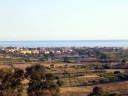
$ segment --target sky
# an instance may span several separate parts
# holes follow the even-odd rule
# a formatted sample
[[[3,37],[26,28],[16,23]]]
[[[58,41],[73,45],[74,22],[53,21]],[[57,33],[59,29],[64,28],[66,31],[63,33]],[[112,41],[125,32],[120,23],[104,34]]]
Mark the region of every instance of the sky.
[[[0,0],[0,40],[2,41],[15,40],[105,40],[124,39],[128,39],[128,0]]]

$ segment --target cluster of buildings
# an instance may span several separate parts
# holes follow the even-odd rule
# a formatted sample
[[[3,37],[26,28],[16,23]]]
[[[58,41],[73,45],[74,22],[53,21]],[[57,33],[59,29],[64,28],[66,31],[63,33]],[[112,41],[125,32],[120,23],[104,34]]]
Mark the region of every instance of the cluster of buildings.
[[[27,59],[25,58],[32,60],[32,61],[35,60],[35,61],[42,60],[51,60],[51,58],[55,60],[59,60],[67,62],[80,63],[93,63],[97,62],[104,63],[110,63],[110,61],[112,65],[115,66],[114,64],[116,64],[120,62],[120,60],[112,59],[112,58],[108,60],[109,59],[101,59],[98,57],[101,55],[105,56],[103,55],[105,54],[99,53],[97,52],[99,51],[106,53],[110,53],[114,54],[114,52],[118,52],[118,51],[123,49],[119,48],[115,48],[111,47],[113,48],[107,47],[99,48],[95,47],[97,48],[87,48],[83,47],[79,48],[72,47],[52,48],[24,48],[10,47],[6,47],[4,48],[0,48],[0,54],[4,54],[5,55],[6,53],[6,56],[13,56],[22,58]],[[95,53],[98,53],[99,56],[96,56],[98,55]]]
[[[6,47],[4,48],[0,48],[0,55],[8,57],[10,56],[11,57],[22,58],[22,60],[32,61],[36,62],[35,61],[45,60],[48,61],[55,60],[55,61],[57,60],[65,62],[74,63],[78,63],[91,64],[96,63],[105,64],[109,65],[110,68],[128,68],[128,63],[127,61],[122,63],[122,61],[121,63],[122,58],[116,59],[111,58],[107,59],[101,59],[95,54],[99,51],[103,52],[103,53],[107,53],[107,54],[109,53],[113,55],[113,54],[121,51],[122,50],[126,50],[128,49],[116,48],[112,48],[114,47],[110,48],[106,47],[100,48],[87,48],[83,47],[79,48],[70,47],[69,49],[69,47],[65,48],[67,47],[57,48],[24,48],[10,47]],[[97,53],[100,55],[104,55],[101,53]]]
[[[0,48],[1,53],[2,52],[9,53],[13,53],[26,54],[51,54],[49,53],[55,54],[59,54],[57,55],[61,54],[60,55],[73,53],[73,52],[72,48],[21,48],[11,47],[7,47],[5,48]],[[76,54],[75,52],[74,54]]]

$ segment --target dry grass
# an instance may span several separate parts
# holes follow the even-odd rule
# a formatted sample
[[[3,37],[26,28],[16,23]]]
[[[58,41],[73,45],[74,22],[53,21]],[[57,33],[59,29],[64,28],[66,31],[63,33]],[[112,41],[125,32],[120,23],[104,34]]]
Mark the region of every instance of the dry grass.
[[[128,81],[123,81],[125,82],[119,82],[106,84],[100,85],[98,85],[102,87],[106,90],[111,91],[117,91],[124,90],[128,90]]]
[[[61,96],[85,96],[85,94],[88,94],[92,89],[92,87],[88,87],[90,86],[86,87],[70,87],[60,88],[60,92]]]
[[[76,95],[71,95],[74,96],[84,96],[91,92],[94,86],[88,86],[84,87],[70,87],[60,88],[60,93],[64,95],[65,93],[65,96],[68,96],[68,94],[78,94]],[[117,92],[122,91],[120,90],[127,91],[128,89],[128,81],[123,81],[125,82],[118,82],[114,83],[102,84],[96,86],[100,86],[104,89],[103,90],[110,92]]]

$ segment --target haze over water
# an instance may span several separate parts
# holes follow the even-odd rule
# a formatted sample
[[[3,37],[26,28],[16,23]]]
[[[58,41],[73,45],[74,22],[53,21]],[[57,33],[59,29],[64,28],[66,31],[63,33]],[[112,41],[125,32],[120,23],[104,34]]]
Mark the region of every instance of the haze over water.
[[[57,40],[55,41],[0,41],[0,47],[11,47],[9,46],[14,47],[29,47],[33,48],[40,47],[128,47],[128,40]]]

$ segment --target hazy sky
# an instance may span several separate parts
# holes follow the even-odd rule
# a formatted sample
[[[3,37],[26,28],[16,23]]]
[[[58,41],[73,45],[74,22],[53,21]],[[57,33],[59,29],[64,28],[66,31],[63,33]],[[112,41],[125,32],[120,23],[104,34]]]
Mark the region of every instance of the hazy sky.
[[[0,0],[0,40],[75,40],[106,39],[128,39],[128,0]]]

